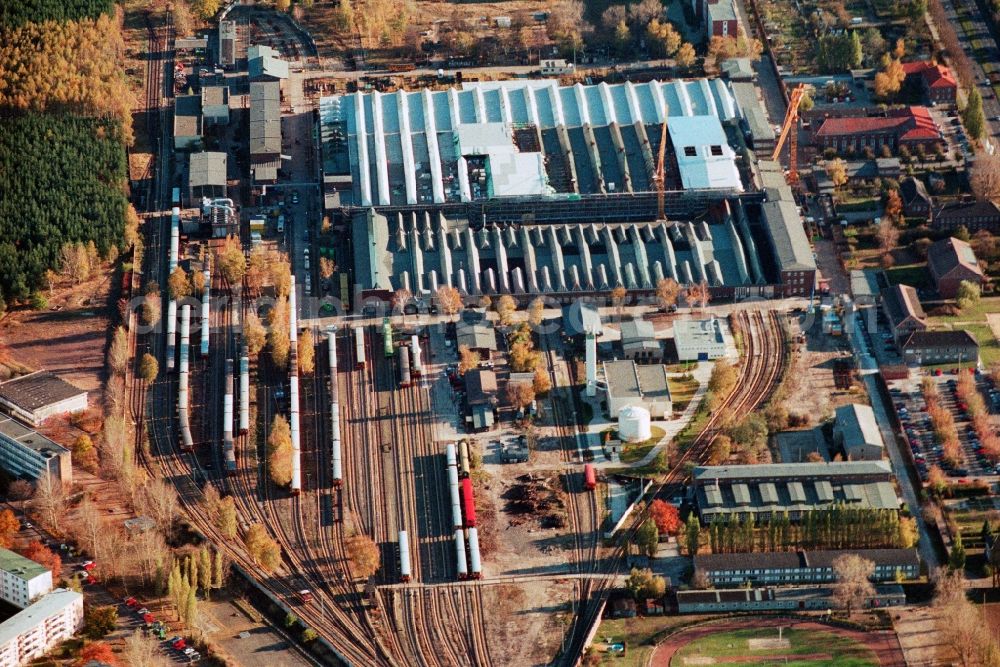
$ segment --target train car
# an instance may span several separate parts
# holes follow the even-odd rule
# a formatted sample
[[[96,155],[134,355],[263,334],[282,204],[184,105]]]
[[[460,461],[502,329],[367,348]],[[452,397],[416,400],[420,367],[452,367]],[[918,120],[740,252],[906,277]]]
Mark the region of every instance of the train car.
[[[192,452],[194,448],[190,425],[188,397],[189,391],[189,347],[190,325],[190,305],[183,305],[181,310],[179,368],[178,401],[178,417],[180,437],[180,446],[182,451]]]
[[[584,485],[587,490],[594,490],[596,487],[596,472],[594,466],[591,464],[586,464],[584,468]]]
[[[449,480],[449,493],[451,505],[453,522],[452,527],[456,529],[464,528],[463,523],[459,482],[456,465],[452,464],[447,467],[447,471]]]
[[[177,321],[177,304],[176,300],[170,299],[167,304],[166,340],[165,343],[166,368],[168,372],[175,370],[175,344]],[[154,296],[150,298],[158,298]]]
[[[180,187],[173,187],[171,193],[172,191],[171,202],[173,207],[180,207]]]
[[[223,411],[223,448],[224,468],[227,475],[234,475],[236,471],[236,465],[233,435],[234,397],[234,365],[232,359],[225,359],[225,389]]]
[[[476,516],[473,489],[471,479],[466,478],[461,480],[461,487],[462,507],[465,519],[464,524],[466,528],[476,527]]]
[[[419,376],[423,375],[424,371],[422,360],[422,351],[420,345],[418,336],[414,334],[411,336],[409,349],[412,365],[412,371],[414,376]]]
[[[457,466],[456,451],[456,447],[454,443],[450,443],[446,445],[446,456],[447,466]]]
[[[400,354],[398,360],[400,375],[399,387],[404,388],[409,387],[412,383],[409,349],[404,346],[400,348]]]
[[[383,320],[382,329],[384,348],[384,353],[386,357],[394,357],[395,349],[393,338],[393,332],[391,323],[388,317],[384,317]]]
[[[460,440],[459,445],[460,477],[465,478],[470,477],[470,468],[469,445],[467,440]]]
[[[204,286],[201,308],[200,356],[203,358],[207,357],[209,350],[210,328],[210,304],[211,274],[210,269],[205,268],[203,272],[204,282]]]
[[[313,595],[310,590],[304,589],[297,592],[297,596],[302,603],[309,603],[313,601]]]
[[[399,556],[400,564],[400,581],[404,583],[411,581],[411,573],[410,556],[407,531],[401,530],[398,535]]]
[[[456,529],[454,534],[457,566],[457,579],[464,580],[468,578],[468,568],[467,564],[465,542],[463,533],[461,529]]]
[[[249,371],[249,355],[248,346],[245,341],[241,346],[241,355],[239,361],[239,433],[243,435],[249,432],[250,394]]]
[[[290,428],[292,447],[292,478],[290,484],[290,490],[293,495],[300,495],[302,483],[300,436],[299,389],[298,376],[294,374],[289,378],[289,394]],[[293,374],[296,367],[295,350],[293,347],[290,357]]]
[[[470,559],[470,571],[469,578],[474,579],[482,579],[482,569],[477,528],[473,527],[469,529],[468,536]]]
[[[364,326],[359,326],[354,329],[355,347],[355,367],[359,370],[364,369],[366,364],[365,351],[364,330]]]
[[[340,416],[339,403],[339,390],[337,376],[336,327],[330,327],[328,334],[328,352],[329,362],[331,417],[331,455],[333,483],[335,487],[341,487],[343,482],[342,465]]]

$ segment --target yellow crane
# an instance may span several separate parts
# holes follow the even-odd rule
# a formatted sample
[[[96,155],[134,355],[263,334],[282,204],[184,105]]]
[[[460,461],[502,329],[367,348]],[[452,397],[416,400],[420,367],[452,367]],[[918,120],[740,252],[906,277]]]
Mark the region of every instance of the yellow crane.
[[[657,190],[658,214],[658,221],[665,221],[665,150],[667,139],[667,123],[665,119],[661,126],[661,134],[658,152],[658,159],[654,176],[654,180]]]
[[[789,168],[787,180],[790,185],[797,185],[799,180],[797,169],[797,134],[799,114],[799,106],[805,93],[805,84],[798,84],[791,92],[789,103],[777,142],[771,158],[772,162],[778,160],[786,139],[789,144]]]

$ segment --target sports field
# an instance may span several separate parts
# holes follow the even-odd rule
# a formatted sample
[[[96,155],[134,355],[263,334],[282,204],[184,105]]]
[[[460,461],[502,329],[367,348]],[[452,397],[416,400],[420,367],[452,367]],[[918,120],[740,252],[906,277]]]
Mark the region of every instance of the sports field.
[[[738,629],[702,636],[679,649],[670,660],[670,667],[700,666],[722,664],[733,667],[744,666],[779,665],[793,667],[862,667],[879,665],[878,658],[870,649],[846,636],[820,630],[785,628],[779,641],[778,628]]]

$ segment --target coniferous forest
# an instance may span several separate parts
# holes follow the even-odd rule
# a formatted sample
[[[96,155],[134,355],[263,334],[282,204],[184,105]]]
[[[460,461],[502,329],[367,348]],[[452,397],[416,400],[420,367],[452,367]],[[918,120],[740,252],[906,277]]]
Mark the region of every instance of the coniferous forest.
[[[40,22],[48,20],[65,21],[70,21],[88,18],[96,18],[103,14],[112,15],[113,0],[6,0],[0,3],[0,29],[6,28],[17,27],[30,22]]]

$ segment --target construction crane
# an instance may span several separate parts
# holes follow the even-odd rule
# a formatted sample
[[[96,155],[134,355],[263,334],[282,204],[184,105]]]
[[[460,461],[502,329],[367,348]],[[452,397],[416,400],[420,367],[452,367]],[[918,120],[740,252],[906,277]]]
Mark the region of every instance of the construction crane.
[[[654,176],[654,180],[657,191],[658,215],[657,221],[666,221],[665,210],[665,150],[667,139],[667,123],[665,119],[661,126],[661,134],[658,152],[658,159]]]
[[[799,84],[792,90],[788,107],[775,148],[771,157],[772,162],[778,160],[786,139],[789,143],[789,167],[787,180],[790,185],[797,185],[799,181],[797,169],[797,134],[799,114],[799,105],[805,93],[805,84]]]

